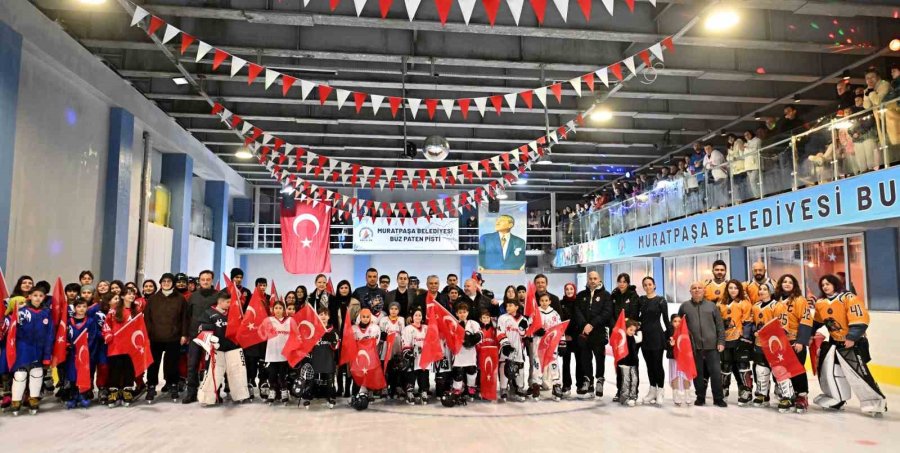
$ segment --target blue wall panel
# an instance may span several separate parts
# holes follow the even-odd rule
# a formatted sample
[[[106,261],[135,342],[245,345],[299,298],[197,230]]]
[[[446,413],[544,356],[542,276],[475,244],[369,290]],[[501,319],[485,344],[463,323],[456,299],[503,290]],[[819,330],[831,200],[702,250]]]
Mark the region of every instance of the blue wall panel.
[[[171,196],[171,205],[170,210],[169,225],[173,230],[173,243],[171,273],[188,272],[188,257],[191,211],[193,164],[193,159],[185,154],[172,154],[168,153],[162,155],[161,183],[169,189]]]
[[[101,258],[101,278],[127,280],[126,269],[128,251],[128,240],[132,159],[133,161],[134,116],[129,112],[121,108],[111,108],[110,113],[110,121],[107,166],[106,170],[104,202],[103,239]]]
[[[6,269],[8,249],[14,160],[20,69],[22,36],[0,20],[0,268]]]

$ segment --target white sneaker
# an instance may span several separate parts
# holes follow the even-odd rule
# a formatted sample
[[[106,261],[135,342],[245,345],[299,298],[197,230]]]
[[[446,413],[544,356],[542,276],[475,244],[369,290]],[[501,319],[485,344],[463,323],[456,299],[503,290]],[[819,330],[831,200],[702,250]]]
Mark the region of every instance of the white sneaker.
[[[683,390],[674,390],[673,393],[673,400],[676,406],[681,406],[685,401],[685,393],[687,393]]]
[[[628,407],[635,407],[636,403],[637,402],[633,399],[628,399],[626,403]]]
[[[656,404],[657,404],[661,405],[664,401],[664,393],[665,395],[664,387],[656,387]]]

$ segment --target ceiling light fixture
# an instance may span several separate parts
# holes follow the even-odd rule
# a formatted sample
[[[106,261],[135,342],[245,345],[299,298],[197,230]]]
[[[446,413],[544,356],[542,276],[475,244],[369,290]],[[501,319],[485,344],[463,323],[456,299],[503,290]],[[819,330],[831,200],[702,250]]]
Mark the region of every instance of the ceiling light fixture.
[[[93,5],[97,5],[105,3],[106,0],[79,0],[81,4]]]
[[[501,189],[497,189],[497,192],[495,198],[499,200],[505,200],[509,198],[505,191]]]
[[[799,103],[801,99],[800,95],[798,94],[797,94],[793,96],[793,102],[795,103]]]
[[[607,108],[602,107],[595,110],[591,115],[591,119],[598,122],[603,122],[611,120],[613,116],[611,111]]]
[[[515,184],[518,185],[526,185],[528,181],[527,182],[527,178],[521,177],[520,178],[516,180]]]
[[[896,52],[900,50],[900,39],[894,39],[890,41],[889,45],[889,49]]]
[[[754,115],[754,119],[758,121],[762,119],[762,113],[760,112],[756,112]]]
[[[188,84],[188,82],[186,78],[182,77],[175,77],[172,79],[175,84],[180,86]]]
[[[548,156],[536,162],[536,165],[549,165],[553,164],[550,157]]]
[[[844,70],[842,73],[842,79],[846,81],[851,79],[851,74],[849,70]]]
[[[249,148],[242,146],[235,153],[235,157],[241,159],[249,159],[253,157],[253,155],[250,151]]]
[[[710,31],[717,32],[723,31],[731,28],[738,24],[741,19],[736,10],[729,8],[723,8],[715,11],[708,15],[705,21],[705,28]]]

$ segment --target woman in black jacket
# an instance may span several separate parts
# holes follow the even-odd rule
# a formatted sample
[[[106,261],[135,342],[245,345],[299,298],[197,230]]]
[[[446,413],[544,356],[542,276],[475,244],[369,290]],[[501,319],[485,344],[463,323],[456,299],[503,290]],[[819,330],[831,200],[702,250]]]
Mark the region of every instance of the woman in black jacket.
[[[617,276],[617,286],[610,295],[610,299],[613,307],[612,317],[610,318],[609,325],[610,332],[614,329],[620,314],[623,310],[627,319],[637,320],[638,312],[638,297],[635,286],[630,283],[630,275],[626,273],[622,273]],[[622,378],[620,369],[616,366],[616,377],[617,393],[612,402],[619,402]]]
[[[638,299],[638,319],[641,324],[642,340],[642,353],[647,366],[650,388],[647,395],[643,400],[644,404],[657,404],[662,402],[664,394],[664,384],[663,355],[667,345],[667,334],[671,329],[667,303],[664,297],[657,295],[655,281],[652,277],[648,276],[642,280],[642,286],[646,294]]]
[[[564,395],[570,394],[573,382],[571,372],[571,365],[572,357],[576,356],[576,376],[581,376],[580,364],[577,359],[578,355],[577,346],[575,339],[579,336],[578,326],[573,319],[577,297],[577,290],[575,284],[571,283],[567,283],[564,288],[564,295],[560,302],[560,315],[561,321],[570,321],[565,333],[564,342],[565,346],[560,346],[560,354],[563,360],[562,376],[563,384],[562,390]]]

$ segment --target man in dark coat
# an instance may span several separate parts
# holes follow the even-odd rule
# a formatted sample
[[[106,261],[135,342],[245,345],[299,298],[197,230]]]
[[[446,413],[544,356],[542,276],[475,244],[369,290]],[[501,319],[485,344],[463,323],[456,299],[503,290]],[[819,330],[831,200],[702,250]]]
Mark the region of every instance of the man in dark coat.
[[[605,364],[605,347],[608,342],[608,335],[607,331],[612,313],[612,305],[609,294],[603,286],[598,272],[592,270],[588,275],[588,284],[586,289],[578,293],[573,319],[581,333],[577,341],[579,348],[579,359],[583,376],[578,376],[579,380],[577,394],[582,395],[594,392],[597,397],[603,397],[603,391]],[[593,368],[592,360],[596,360],[596,388],[591,376]]]

